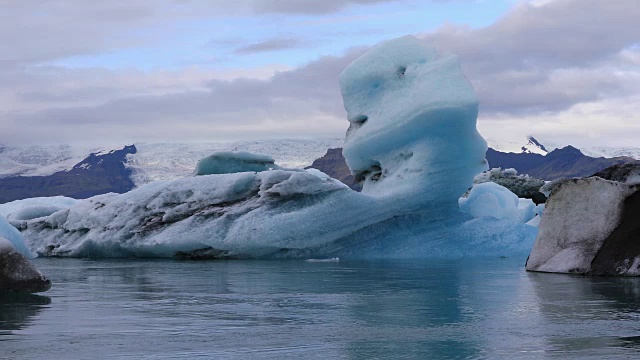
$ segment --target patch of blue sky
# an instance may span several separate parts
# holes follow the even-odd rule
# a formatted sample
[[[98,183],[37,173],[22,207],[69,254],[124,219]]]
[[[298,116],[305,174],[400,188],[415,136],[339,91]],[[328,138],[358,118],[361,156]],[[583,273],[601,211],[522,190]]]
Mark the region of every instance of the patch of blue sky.
[[[125,36],[131,36],[131,42],[116,41],[120,46],[95,54],[80,55],[57,60],[49,64],[74,68],[89,68],[94,67],[114,69],[133,68],[146,71],[161,70],[177,70],[190,66],[225,68],[246,68],[267,66],[272,64],[298,66],[324,55],[339,55],[352,47],[372,45],[382,40],[409,34],[423,33],[433,31],[446,24],[454,24],[476,28],[490,25],[507,12],[513,5],[513,0],[461,1],[436,2],[418,1],[410,3],[385,3],[372,6],[351,6],[337,13],[322,15],[295,15],[287,14],[251,16],[234,16],[194,19],[181,19],[169,24],[161,24],[130,30]],[[289,45],[270,50],[237,52],[237,50],[274,39],[287,39]]]

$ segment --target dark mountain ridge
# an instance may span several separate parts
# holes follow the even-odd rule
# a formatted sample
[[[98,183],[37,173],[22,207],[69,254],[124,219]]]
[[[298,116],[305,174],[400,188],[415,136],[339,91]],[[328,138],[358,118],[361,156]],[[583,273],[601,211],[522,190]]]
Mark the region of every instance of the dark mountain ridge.
[[[76,165],[71,170],[57,172],[48,176],[14,176],[0,179],[0,203],[34,197],[56,196],[60,195],[80,199],[111,192],[124,193],[134,188],[134,184],[131,178],[131,171],[125,167],[126,156],[137,152],[135,145],[130,145],[118,150],[114,150],[107,153],[93,153]]]
[[[529,153],[505,153],[489,148],[486,155],[490,168],[495,168],[499,167],[504,169],[511,168],[517,169],[518,173],[525,174],[548,181],[560,178],[582,177],[589,176],[613,165],[621,164],[635,161],[635,159],[628,157],[605,158],[603,157],[597,158],[586,156],[578,149],[572,146],[567,146],[563,148],[554,150],[546,155],[533,154]]]

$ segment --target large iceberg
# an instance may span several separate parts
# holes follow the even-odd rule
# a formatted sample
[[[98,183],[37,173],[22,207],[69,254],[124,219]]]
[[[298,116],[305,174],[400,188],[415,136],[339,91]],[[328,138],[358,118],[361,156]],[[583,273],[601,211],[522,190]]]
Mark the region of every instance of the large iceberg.
[[[147,256],[196,258],[293,257],[425,257],[526,254],[535,238],[535,228],[500,219],[474,219],[458,210],[458,199],[470,186],[475,175],[487,169],[484,157],[487,145],[475,128],[479,100],[462,72],[456,55],[439,53],[415,37],[407,36],[380,44],[369,51],[344,70],[339,79],[350,125],[343,150],[346,161],[363,188],[360,194],[321,173],[272,168],[271,158],[243,157],[242,162],[260,160],[259,168],[238,166],[237,155],[205,159],[196,173],[212,174],[184,179],[151,183],[125,194],[97,196],[46,217],[26,221],[23,232],[31,247],[40,254],[60,256]]]

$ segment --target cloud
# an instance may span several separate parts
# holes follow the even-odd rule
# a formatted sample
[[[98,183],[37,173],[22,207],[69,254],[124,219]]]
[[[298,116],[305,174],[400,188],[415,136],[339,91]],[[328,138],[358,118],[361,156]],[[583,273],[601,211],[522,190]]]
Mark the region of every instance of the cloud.
[[[234,52],[234,54],[241,55],[253,54],[257,53],[277,51],[291,49],[300,47],[303,45],[301,41],[297,39],[291,38],[272,38],[260,42],[251,44],[237,48]]]
[[[340,135],[347,126],[337,80],[339,73],[366,48],[351,49],[338,56],[325,56],[293,69],[262,71],[260,75],[238,72],[233,77],[194,68],[183,75],[178,72],[107,71],[103,69],[72,70],[57,68],[24,71],[16,62],[50,58],[76,52],[102,50],[125,40],[118,37],[92,46],[89,39],[102,36],[118,22],[138,21],[156,23],[164,10],[146,8],[141,0],[137,12],[124,6],[101,5],[92,11],[109,14],[104,18],[89,16],[87,21],[97,20],[97,29],[92,28],[85,38],[61,45],[38,43],[45,48],[36,51],[25,48],[3,59],[14,63],[0,68],[0,112],[0,132],[13,141],[72,141],[77,137],[104,139],[196,138],[263,137],[325,134]],[[552,133],[565,139],[589,138],[594,141],[613,143],[619,138],[630,142],[638,133],[637,101],[640,96],[640,8],[635,0],[604,2],[596,0],[556,0],[540,2],[520,2],[493,25],[478,29],[449,25],[420,36],[440,50],[458,53],[465,71],[481,99],[480,127],[487,134]],[[298,13],[301,1],[238,1],[236,11],[244,13]],[[302,40],[276,37],[235,49],[238,54],[254,54],[300,46]],[[362,5],[376,1],[325,1],[314,3],[303,11],[314,13],[330,12],[351,5]],[[54,37],[82,31],[83,26],[63,31],[53,27]],[[49,20],[47,26],[60,25],[63,20]],[[0,29],[0,43],[7,44],[7,38]],[[197,0],[191,0],[192,7],[205,6]],[[92,14],[86,7],[76,14]],[[185,10],[179,16],[195,16]],[[214,1],[208,3],[211,8],[220,5]]]
[[[339,57],[323,57],[296,69],[277,72],[269,79],[255,79],[239,78],[231,80],[214,79],[204,83],[203,87],[188,91],[171,92],[163,94],[129,95],[95,105],[54,108],[10,115],[14,123],[21,127],[6,130],[13,140],[25,141],[50,138],[54,132],[59,140],[72,141],[81,131],[85,137],[111,137],[121,139],[142,139],[152,136],[165,140],[178,137],[194,139],[227,139],[231,136],[271,137],[276,135],[293,136],[320,134],[335,136],[343,133],[346,127],[337,78],[337,74],[362,53],[364,49],[354,49]],[[22,130],[28,128],[28,133]]]
[[[578,103],[597,100],[609,96],[615,96],[627,86],[625,77],[616,73],[620,62],[616,58],[627,48],[640,42],[640,8],[634,0],[622,0],[614,2],[603,2],[596,0],[557,0],[542,3],[538,5],[522,1],[504,17],[491,26],[479,29],[472,29],[453,26],[447,26],[434,33],[422,35],[426,40],[441,49],[453,52],[460,56],[464,69],[479,93],[484,111],[514,113],[565,110]]]
[[[327,0],[319,1],[297,0],[256,0],[251,2],[251,9],[257,13],[312,14],[325,14],[337,12],[341,9],[350,5],[367,5],[388,2],[395,2],[399,0]]]

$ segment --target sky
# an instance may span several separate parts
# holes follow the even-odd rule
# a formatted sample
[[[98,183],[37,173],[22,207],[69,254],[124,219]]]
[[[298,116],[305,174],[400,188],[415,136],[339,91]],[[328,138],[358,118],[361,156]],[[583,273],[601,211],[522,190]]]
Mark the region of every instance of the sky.
[[[121,144],[137,142],[177,142],[288,138],[343,137],[348,126],[337,80],[342,69],[376,43],[412,33],[439,50],[459,54],[462,67],[480,98],[479,131],[489,139],[516,139],[531,135],[560,144],[640,147],[640,7],[637,0],[232,0],[140,0],[118,1],[50,0],[0,0],[0,145],[76,143]]]

